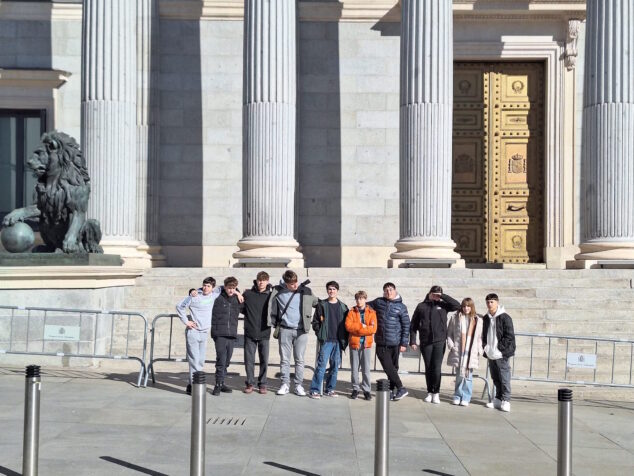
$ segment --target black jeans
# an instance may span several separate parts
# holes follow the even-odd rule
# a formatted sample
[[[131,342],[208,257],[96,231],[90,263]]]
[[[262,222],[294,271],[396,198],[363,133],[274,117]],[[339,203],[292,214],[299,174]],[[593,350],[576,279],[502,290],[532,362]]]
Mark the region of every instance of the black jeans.
[[[422,345],[421,350],[425,366],[425,375],[427,390],[430,393],[439,393],[441,382],[441,367],[446,345],[445,341],[441,341],[433,343]]]
[[[255,383],[254,373],[255,361],[255,353],[257,347],[260,368],[257,382],[258,386],[266,386],[267,382],[267,372],[269,353],[269,339],[254,340],[245,335],[244,344],[246,380],[246,385],[251,385],[252,387]]]
[[[236,337],[225,337],[220,336],[214,337],[214,341],[216,350],[216,358],[215,373],[216,385],[223,385],[227,371],[227,367],[229,366],[236,340]]]
[[[389,380],[391,391],[395,388],[399,389],[403,386],[400,378],[398,374],[399,362],[399,346],[381,346],[377,345],[376,350],[376,354]]]

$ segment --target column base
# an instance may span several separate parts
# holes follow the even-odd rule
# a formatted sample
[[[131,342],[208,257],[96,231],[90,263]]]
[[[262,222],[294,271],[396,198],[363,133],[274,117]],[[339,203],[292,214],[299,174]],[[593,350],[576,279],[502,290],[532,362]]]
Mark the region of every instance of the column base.
[[[459,254],[454,251],[456,244],[451,240],[399,240],[395,245],[397,251],[391,254],[388,263],[388,268],[401,267],[454,267],[465,268],[465,262],[461,258]]]
[[[167,258],[163,253],[160,245],[153,245],[142,242],[137,248],[137,250],[141,256],[140,258],[145,259],[148,268],[163,267],[167,266]]]
[[[574,256],[575,261],[570,261],[566,264],[568,268],[586,269],[601,267],[630,268],[634,267],[634,242],[596,242],[592,243],[584,243],[580,245],[580,253]]]
[[[143,251],[139,251],[139,241],[116,241],[102,240],[100,244],[106,254],[115,254],[120,256],[123,261],[123,267],[141,269],[146,269],[151,267],[150,255]]]
[[[238,267],[253,266],[304,268],[304,261],[302,253],[298,249],[300,244],[293,239],[283,239],[279,240],[271,239],[258,239],[246,238],[239,241],[237,244],[240,250],[234,253],[232,257],[237,260],[234,266]]]

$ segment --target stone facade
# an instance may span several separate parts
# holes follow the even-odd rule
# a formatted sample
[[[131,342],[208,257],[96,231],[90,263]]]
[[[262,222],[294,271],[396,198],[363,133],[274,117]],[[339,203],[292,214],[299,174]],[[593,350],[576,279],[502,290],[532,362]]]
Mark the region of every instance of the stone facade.
[[[293,212],[286,220],[307,266],[385,266],[403,234],[403,197],[399,198],[399,130],[401,55],[401,5],[395,0],[347,0],[339,2],[298,1],[297,10],[296,170]],[[158,35],[152,42],[157,70],[154,82],[158,143],[156,244],[171,266],[230,266],[236,263],[241,239],[245,238],[247,166],[243,165],[243,117],[244,45],[243,0],[158,1]],[[585,1],[518,1],[498,2],[453,1],[453,58],[462,61],[537,61],[545,63],[545,107],[544,260],[547,267],[562,268],[576,256],[586,262],[579,248],[586,238],[581,176],[582,94],[585,59]],[[40,4],[5,2],[0,7],[0,37],[4,46],[0,56],[0,68],[20,77],[27,70],[43,69],[64,77],[63,81],[39,82],[37,88],[20,87],[0,77],[0,108],[44,108],[50,112],[46,126],[64,130],[77,137],[81,136],[82,2]],[[129,234],[141,244],[149,236],[134,229]],[[140,174],[139,188],[152,187],[143,184],[145,169],[142,163],[135,173]],[[632,0],[614,0],[614,8],[626,8]],[[406,0],[408,5],[416,3],[434,5],[439,2]],[[140,199],[139,210],[152,208]],[[138,219],[136,227],[149,226]]]

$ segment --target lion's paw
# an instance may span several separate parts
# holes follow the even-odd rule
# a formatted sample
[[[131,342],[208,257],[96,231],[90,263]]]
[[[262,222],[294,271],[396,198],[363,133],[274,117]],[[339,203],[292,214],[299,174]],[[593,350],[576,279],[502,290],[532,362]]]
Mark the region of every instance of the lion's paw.
[[[67,240],[65,239],[63,243],[63,251],[66,253],[77,253],[80,249],[77,240]]]
[[[16,209],[11,212],[5,216],[1,224],[6,227],[11,226],[18,222],[24,221],[25,217],[25,214],[22,209]]]

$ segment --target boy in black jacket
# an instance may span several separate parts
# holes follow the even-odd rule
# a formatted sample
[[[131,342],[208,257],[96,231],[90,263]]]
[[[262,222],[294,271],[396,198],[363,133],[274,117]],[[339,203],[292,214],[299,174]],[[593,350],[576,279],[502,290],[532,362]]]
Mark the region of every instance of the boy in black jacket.
[[[267,312],[272,288],[269,282],[269,276],[266,272],[262,271],[257,274],[253,288],[244,292],[245,338],[245,360],[246,382],[244,393],[252,393],[255,383],[254,372],[256,347],[258,352],[260,369],[257,382],[259,394],[267,394],[267,372],[271,329],[267,322]]]
[[[239,314],[242,310],[243,306],[238,299],[236,292],[238,281],[235,277],[229,277],[224,280],[224,287],[221,293],[215,301],[212,314],[211,335],[214,341],[216,350],[216,367],[215,378],[216,382],[212,394],[218,396],[220,392],[231,393],[232,391],[224,382],[237,337],[238,325],[238,318]]]
[[[514,354],[516,346],[512,319],[505,311],[504,307],[500,306],[497,294],[491,293],[486,296],[486,302],[488,313],[484,316],[482,337],[485,356],[488,360],[491,374],[495,387],[495,400],[485,405],[489,408],[496,408],[506,412],[510,412],[511,387],[511,372],[509,360]]]

